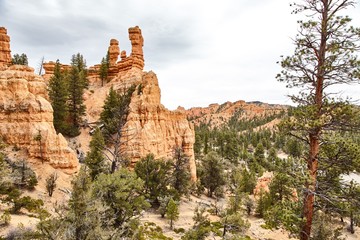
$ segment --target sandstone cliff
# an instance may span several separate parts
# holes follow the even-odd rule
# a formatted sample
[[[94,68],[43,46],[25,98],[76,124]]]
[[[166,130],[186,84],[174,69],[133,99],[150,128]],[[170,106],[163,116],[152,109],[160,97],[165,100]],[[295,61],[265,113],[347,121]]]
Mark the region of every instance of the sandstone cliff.
[[[7,51],[0,51],[0,59],[5,59],[0,66],[0,137],[7,143],[27,150],[30,158],[37,158],[39,162],[44,161],[49,162],[54,168],[65,168],[69,171],[77,169],[78,163],[75,153],[69,148],[66,140],[61,134],[57,135],[53,126],[53,111],[51,105],[47,99],[47,87],[43,78],[34,74],[34,69],[26,66],[14,65],[10,65],[11,61],[8,60],[10,51],[9,45]],[[4,28],[0,28],[0,31],[5,32]],[[10,39],[8,38],[0,37],[0,39]],[[2,47],[3,45],[0,41]]]
[[[117,77],[103,87],[95,90],[93,94],[87,96],[85,103],[87,107],[87,117],[90,122],[96,121],[99,117],[106,96],[111,86],[116,90],[122,92],[133,84],[142,86],[142,91],[135,90],[132,96],[130,107],[130,111],[124,131],[127,133],[123,140],[124,144],[123,149],[123,153],[134,163],[151,152],[158,158],[170,158],[173,154],[174,147],[181,147],[190,158],[190,166],[192,178],[196,180],[196,171],[193,146],[195,135],[193,125],[189,123],[184,113],[177,111],[170,111],[163,106],[160,101],[160,90],[157,77],[154,72],[144,72],[139,69],[131,69],[125,74]]]
[[[111,39],[109,49],[108,47],[110,61],[109,74],[109,82],[101,86],[98,74],[99,64],[89,68],[89,77],[90,87],[84,97],[87,110],[86,122],[94,122],[98,121],[105,99],[111,86],[118,91],[123,92],[133,84],[137,86],[138,90],[141,85],[141,91],[136,90],[133,94],[130,105],[130,112],[128,116],[124,131],[127,133],[123,140],[122,152],[126,156],[134,163],[151,152],[158,158],[172,158],[174,147],[181,147],[190,158],[189,162],[192,179],[196,180],[196,170],[193,146],[195,139],[195,135],[193,125],[188,122],[185,113],[178,111],[170,111],[161,104],[161,94],[156,73],[143,71],[144,64],[143,47],[144,40],[139,27],[129,28],[129,37],[132,47],[130,55],[128,57],[125,51],[120,51],[119,42],[115,39]],[[78,139],[84,152],[88,151],[88,145],[91,139],[89,133],[89,129],[83,129],[81,135]],[[51,62],[44,65],[47,77],[52,76],[54,63]],[[61,66],[65,69],[67,65]],[[120,54],[121,59],[118,60]]]

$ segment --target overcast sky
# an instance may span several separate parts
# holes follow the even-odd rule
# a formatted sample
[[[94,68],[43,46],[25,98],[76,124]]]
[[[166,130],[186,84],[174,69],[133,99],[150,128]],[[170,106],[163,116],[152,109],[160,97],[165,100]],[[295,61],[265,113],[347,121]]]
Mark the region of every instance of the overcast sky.
[[[137,25],[143,30],[144,44],[145,71],[153,70],[157,75],[162,93],[162,102],[168,109],[174,109],[179,105],[186,108],[240,100],[287,104],[291,103],[286,96],[289,92],[282,83],[278,83],[275,78],[280,69],[276,62],[280,59],[280,55],[291,55],[293,47],[291,38],[295,36],[297,29],[296,21],[301,16],[291,15],[290,0],[134,0],[32,0],[0,0],[0,26],[6,27],[10,36],[12,53],[27,53],[31,67],[36,68],[43,57],[48,61],[59,59],[63,63],[69,63],[72,55],[79,52],[86,58],[88,67],[99,63],[106,53],[111,37],[120,40],[120,49],[130,53],[130,42],[128,38],[128,28]],[[360,3],[356,8],[347,12],[353,19],[353,25],[360,28]],[[359,88],[351,88],[348,94],[360,98]]]

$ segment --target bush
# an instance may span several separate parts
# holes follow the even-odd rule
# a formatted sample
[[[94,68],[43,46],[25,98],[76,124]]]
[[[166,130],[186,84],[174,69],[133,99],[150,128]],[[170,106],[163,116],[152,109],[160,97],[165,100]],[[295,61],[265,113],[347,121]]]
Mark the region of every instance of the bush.
[[[5,211],[1,217],[1,221],[2,221],[4,225],[9,225],[11,220],[11,216],[9,212],[7,211]]]
[[[38,199],[32,199],[31,197],[27,196],[24,197],[18,198],[13,199],[13,206],[11,210],[11,212],[16,214],[17,212],[18,214],[22,207],[23,208],[24,208],[31,212],[36,210],[40,208],[40,207],[44,205],[42,200]]]

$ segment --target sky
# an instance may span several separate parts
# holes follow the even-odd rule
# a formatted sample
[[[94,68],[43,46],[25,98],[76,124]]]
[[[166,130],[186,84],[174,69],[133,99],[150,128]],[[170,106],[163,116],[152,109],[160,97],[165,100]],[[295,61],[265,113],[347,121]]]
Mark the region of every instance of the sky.
[[[179,105],[188,108],[240,100],[282,104],[292,104],[287,96],[290,92],[283,83],[276,82],[275,76],[282,70],[276,63],[282,55],[291,55],[294,49],[292,38],[296,35],[298,27],[296,22],[301,16],[291,14],[292,8],[288,5],[295,0],[135,0],[32,0],[0,0],[0,26],[6,27],[10,36],[12,53],[26,53],[29,59],[29,65],[37,69],[43,56],[46,62],[58,59],[65,64],[69,63],[72,55],[79,52],[83,55],[89,67],[99,63],[106,54],[110,39],[114,38],[119,40],[120,49],[130,53],[131,45],[128,36],[128,27],[139,26],[142,30],[144,45],[145,71],[154,71],[157,75],[161,90],[162,102],[168,109],[176,109]],[[358,6],[345,13],[354,19],[352,25],[360,27],[360,0]],[[345,90],[348,95],[355,97],[360,95],[360,87],[352,87]]]

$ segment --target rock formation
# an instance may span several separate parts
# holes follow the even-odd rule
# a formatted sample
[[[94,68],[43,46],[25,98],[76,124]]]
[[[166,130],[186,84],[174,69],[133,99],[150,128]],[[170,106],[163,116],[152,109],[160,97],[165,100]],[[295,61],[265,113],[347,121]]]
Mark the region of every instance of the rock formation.
[[[110,67],[116,65],[118,58],[120,54],[119,41],[115,39],[111,39],[110,41],[110,45],[108,49],[109,59],[109,63]]]
[[[207,107],[196,107],[185,110],[181,107],[178,108],[179,111],[184,111],[189,119],[196,125],[202,123],[209,124],[213,127],[218,127],[227,122],[233,117],[251,119],[255,117],[259,117],[269,115],[280,113],[282,111],[287,109],[287,106],[283,105],[269,104],[258,102],[246,102],[241,100],[234,102],[226,102],[222,104],[211,104]]]
[[[99,64],[89,68],[89,76],[90,88],[84,96],[87,111],[86,122],[94,122],[98,121],[105,99],[111,86],[117,91],[122,92],[134,84],[137,86],[130,103],[130,111],[124,131],[128,133],[123,138],[123,144],[122,149],[123,154],[129,158],[133,164],[141,158],[146,156],[147,154],[152,153],[158,158],[171,158],[174,152],[174,147],[181,147],[188,156],[192,179],[196,180],[196,170],[193,146],[195,139],[195,135],[193,125],[187,121],[185,113],[178,111],[170,111],[163,106],[160,101],[161,96],[157,76],[152,72],[144,72],[143,39],[140,28],[136,26],[137,27],[129,28],[129,38],[131,42],[132,48],[130,56],[126,56],[126,51],[120,51],[118,40],[112,39],[110,42],[110,47],[108,48],[110,60],[109,76],[112,80],[103,86],[101,86],[96,82],[100,80],[98,76]],[[79,138],[83,151],[87,152],[90,139],[89,131],[83,130]],[[52,76],[54,63],[50,63],[43,65],[46,72],[46,76]],[[121,53],[121,60],[116,63],[119,53]]]
[[[11,59],[10,42],[10,38],[7,34],[7,32],[6,28],[2,27],[0,27],[0,67],[7,66],[9,66],[11,63]]]
[[[139,27],[129,28],[129,36],[132,46],[132,51],[130,56],[126,56],[126,51],[121,51],[121,59],[117,64],[117,75],[108,83],[102,87],[96,87],[92,86],[86,96],[87,118],[88,122],[96,122],[101,112],[104,101],[111,86],[116,90],[122,92],[134,84],[137,86],[130,103],[130,111],[125,128],[126,135],[123,140],[123,153],[134,163],[151,152],[158,158],[172,158],[174,147],[181,147],[190,158],[191,177],[196,180],[196,170],[193,146],[195,139],[195,135],[193,125],[187,121],[185,113],[180,111],[170,111],[161,104],[161,94],[157,77],[154,72],[146,72],[142,71],[144,66],[143,51],[143,38]],[[113,40],[111,40],[109,50],[111,56],[111,51],[114,51],[113,57],[118,52],[117,49],[110,47],[119,45]],[[94,82],[95,76],[90,75],[90,83]]]
[[[50,77],[54,74],[55,65],[56,63],[52,61],[44,63],[43,62],[43,67],[45,71],[45,75],[44,73],[43,78],[47,81],[49,81]],[[60,64],[61,71],[70,70],[71,66],[69,65],[64,64]]]
[[[189,162],[192,179],[196,180],[196,170],[193,146],[195,139],[195,135],[193,125],[187,121],[186,116],[183,112],[177,111],[170,111],[163,106],[160,101],[161,95],[157,77],[154,72],[144,72],[139,69],[135,68],[130,70],[124,75],[121,74],[103,87],[96,89],[93,93],[86,96],[87,118],[89,122],[93,122],[97,121],[101,112],[104,101],[111,86],[117,91],[122,92],[134,84],[138,87],[133,94],[130,105],[130,111],[124,131],[126,133],[123,139],[123,154],[129,158],[133,164],[141,158],[152,152],[158,158],[172,158],[174,147],[181,147],[190,158]],[[83,135],[88,134],[86,131]]]
[[[257,198],[259,197],[262,191],[268,193],[269,191],[269,185],[271,182],[273,177],[273,173],[271,172],[265,172],[259,179],[258,177],[257,183],[253,191],[254,197]]]
[[[0,53],[1,64],[0,69],[0,137],[8,144],[17,146],[17,147],[26,149],[30,158],[37,158],[50,163],[53,167],[66,169],[70,172],[77,169],[78,163],[75,153],[69,148],[66,140],[61,134],[57,135],[53,126],[53,111],[51,105],[47,99],[47,87],[43,78],[34,74],[34,69],[27,66],[15,65],[10,65],[9,55],[10,53],[9,38],[4,36],[4,28],[0,28],[1,34],[1,40],[5,39],[7,44],[3,44],[4,41],[1,42],[2,50]],[[4,45],[6,48],[4,52]]]

